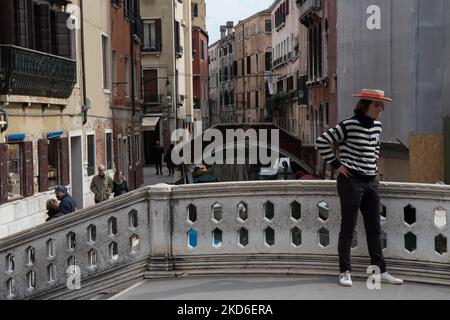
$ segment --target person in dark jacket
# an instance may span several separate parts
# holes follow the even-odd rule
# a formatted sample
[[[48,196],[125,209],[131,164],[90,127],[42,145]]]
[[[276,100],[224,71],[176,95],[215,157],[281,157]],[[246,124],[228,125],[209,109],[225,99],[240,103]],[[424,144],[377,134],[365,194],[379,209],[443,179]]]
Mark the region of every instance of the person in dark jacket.
[[[114,176],[113,186],[112,193],[114,193],[114,197],[117,197],[126,193],[129,191],[128,188],[127,182],[124,177],[122,173],[123,172],[117,171],[116,172]]]
[[[176,166],[172,160],[172,152],[174,148],[174,144],[171,144],[164,157],[164,161],[167,165],[167,167],[169,171],[169,176],[173,176],[175,171]]]
[[[49,199],[46,204],[47,213],[48,217],[46,221],[50,221],[65,215],[63,213],[59,211],[59,204],[57,200],[55,199]]]
[[[159,141],[156,141],[156,143],[154,147],[153,148],[154,155],[156,163],[156,175],[163,175],[162,168],[162,156],[164,153],[164,148],[161,146]]]
[[[60,202],[59,207],[59,211],[64,214],[68,214],[76,211],[77,209],[77,205],[75,201],[68,193],[68,191],[66,187],[62,186],[57,186],[55,190],[55,193],[57,198]]]

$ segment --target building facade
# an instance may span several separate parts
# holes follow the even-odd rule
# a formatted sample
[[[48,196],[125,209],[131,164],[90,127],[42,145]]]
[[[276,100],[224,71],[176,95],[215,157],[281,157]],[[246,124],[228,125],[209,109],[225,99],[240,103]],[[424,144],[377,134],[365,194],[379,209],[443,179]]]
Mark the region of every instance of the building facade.
[[[235,75],[235,55],[234,51],[235,47],[235,43],[234,22],[229,20],[226,24],[220,27],[221,38],[217,46],[216,56],[218,60],[218,84],[219,100],[218,117],[220,123],[236,123],[237,119],[235,99],[234,79]]]
[[[300,0],[295,2],[299,10],[299,17],[300,21],[307,29],[307,66],[308,74],[306,83],[308,92],[306,120],[310,123],[303,128],[302,137],[305,145],[313,146],[317,138],[323,131],[337,123],[337,71],[336,67],[337,45],[337,36],[336,29],[337,9],[335,0]],[[332,176],[333,173],[330,167],[321,158],[316,156],[317,163],[314,169],[319,176]]]
[[[154,158],[152,154],[152,147],[158,139],[166,149],[171,142],[171,133],[177,128],[186,128],[192,126],[193,116],[192,38],[192,13],[191,1],[140,0],[144,34],[141,57],[143,80],[144,116],[143,120],[144,140],[144,164],[149,165],[154,163]]]
[[[380,156],[380,179],[391,181],[400,181],[424,183],[450,182],[450,93],[450,68],[447,60],[450,55],[450,23],[448,17],[450,13],[450,2],[442,0],[434,1],[431,7],[425,0],[413,1],[396,1],[384,0],[376,2],[380,10],[380,29],[367,27],[367,22],[371,17],[366,11],[373,3],[369,1],[337,1],[338,24],[338,67],[339,79],[338,102],[338,118],[341,119],[352,114],[355,102],[351,94],[365,88],[381,88],[394,100],[387,105],[381,119],[383,123],[382,142]],[[353,43],[358,43],[358,48],[354,47]]]
[[[113,132],[106,135],[107,139],[113,139],[114,144],[113,155],[107,154],[106,164],[108,168],[113,167],[113,161],[116,170],[121,171],[128,181],[128,186],[130,190],[138,188],[143,184],[143,151],[142,112],[141,65],[141,46],[143,35],[140,13],[140,4],[138,0],[129,0],[124,2],[118,1],[111,1],[111,72],[112,82],[111,86],[112,96],[111,107],[113,122]]]
[[[220,123],[220,101],[219,78],[219,69],[218,46],[221,40],[218,40],[212,44],[208,48],[208,59],[209,71],[208,69],[209,77],[209,91],[208,95],[209,101],[209,116],[210,122],[209,126],[212,126],[216,124]]]
[[[109,175],[114,173],[114,162],[112,158],[113,141],[112,137],[113,125],[111,109],[111,74],[110,65],[111,27],[110,0],[90,1],[45,1],[19,0],[15,1],[3,1],[0,6],[2,34],[0,38],[0,72],[1,76],[0,93],[1,128],[0,141],[0,209],[2,213],[0,224],[0,236],[8,235],[34,226],[44,222],[46,218],[46,200],[55,197],[54,190],[57,185],[67,186],[80,209],[95,204],[89,186],[99,164],[107,164]]]
[[[271,7],[272,25],[273,23],[272,36],[272,62],[271,77],[272,81],[271,85],[270,96],[267,100],[267,106],[268,118],[280,127],[299,139],[304,143],[310,143],[310,130],[311,122],[308,116],[308,93],[306,85],[308,71],[307,66],[307,30],[305,26],[300,23],[299,17],[300,11],[293,1],[287,0],[279,0],[274,2]]]
[[[271,13],[270,10],[264,10],[238,23],[235,28],[235,56],[234,67],[235,77],[234,81],[235,93],[235,101],[237,121],[241,123],[259,123],[265,121],[266,83],[266,72],[270,70],[270,60],[272,53]]]
[[[208,92],[208,78],[209,74],[208,69],[208,46],[209,38],[206,29],[206,4],[204,0],[192,0],[192,22],[193,70],[193,97],[194,121],[201,121],[204,129],[210,126],[210,118]]]

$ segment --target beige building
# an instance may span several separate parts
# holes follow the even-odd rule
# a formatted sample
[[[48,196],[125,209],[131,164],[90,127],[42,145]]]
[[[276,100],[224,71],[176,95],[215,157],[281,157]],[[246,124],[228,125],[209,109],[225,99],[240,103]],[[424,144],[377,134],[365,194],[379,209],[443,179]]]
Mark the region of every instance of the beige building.
[[[265,118],[264,108],[266,99],[266,87],[267,71],[270,71],[270,62],[272,54],[272,41],[271,14],[270,10],[264,10],[240,22],[235,26],[234,51],[234,91],[235,97],[234,101],[236,112],[236,121],[239,123],[255,123],[264,122]]]
[[[288,0],[277,0],[272,5],[270,9],[271,13],[273,30],[272,35],[272,75],[271,73],[272,84],[270,92],[271,96],[267,101],[268,111],[268,117],[277,125],[303,141],[309,142],[310,126],[307,112],[308,102],[308,96],[306,88],[306,84],[308,72],[307,67],[307,28],[299,22],[300,12],[294,1]]]
[[[191,28],[192,22],[191,1],[140,0],[141,12],[144,28],[144,38],[141,59],[143,74],[144,110],[144,140],[145,164],[149,165],[155,162],[152,152],[152,147],[156,141],[160,140],[162,145],[167,148],[171,142],[171,133],[177,128],[191,127],[193,119],[193,109],[192,92],[193,88],[192,71],[192,41]]]
[[[209,109],[211,121],[212,126],[216,124],[221,122],[220,115],[220,101],[219,78],[219,66],[218,47],[221,40],[218,40],[211,45],[210,45],[208,49],[209,77]]]
[[[29,1],[23,9],[27,14],[14,14],[17,9],[2,1],[0,21],[3,29],[11,27],[11,32],[3,34],[0,41],[1,56],[10,55],[24,63],[12,65],[6,59],[2,60],[1,70],[7,70],[5,79],[0,86],[0,107],[8,118],[7,127],[3,126],[0,141],[1,198],[0,203],[0,238],[45,222],[45,206],[47,199],[55,197],[54,190],[56,185],[66,185],[81,209],[94,203],[89,186],[98,164],[107,163],[112,151],[112,126],[109,105],[111,97],[110,46],[110,0],[86,1],[75,0],[70,2],[60,1],[56,4],[52,1]],[[25,70],[19,70],[30,62],[34,67],[30,69],[34,74],[23,76]],[[21,37],[16,37],[15,26],[21,29]],[[112,175],[114,163],[110,160],[108,167]],[[51,21],[51,28],[44,28],[45,21]]]
[[[195,26],[201,28],[201,29],[206,31],[206,1],[204,0],[192,0],[192,26]]]

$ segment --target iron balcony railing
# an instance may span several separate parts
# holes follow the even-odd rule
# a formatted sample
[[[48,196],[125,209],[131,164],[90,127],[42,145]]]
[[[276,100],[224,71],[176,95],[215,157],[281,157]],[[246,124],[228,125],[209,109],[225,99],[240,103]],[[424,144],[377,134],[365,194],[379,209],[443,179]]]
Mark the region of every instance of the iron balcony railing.
[[[17,95],[47,97],[65,99],[69,98],[75,85],[77,80],[76,69],[76,61],[62,57],[24,48],[11,45],[0,45],[0,94],[7,95]]]

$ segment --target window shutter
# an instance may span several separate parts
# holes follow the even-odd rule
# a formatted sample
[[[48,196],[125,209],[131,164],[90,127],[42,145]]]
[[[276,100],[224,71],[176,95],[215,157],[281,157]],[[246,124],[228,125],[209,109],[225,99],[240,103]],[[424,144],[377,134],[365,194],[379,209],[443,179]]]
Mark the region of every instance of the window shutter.
[[[31,141],[27,141],[23,143],[24,151],[24,161],[25,159],[24,166],[24,196],[27,197],[32,196],[34,193],[34,182],[33,159],[33,150],[32,143]]]
[[[7,186],[8,181],[7,176],[8,176],[7,161],[7,144],[3,143],[0,143],[0,204],[6,203],[8,200],[8,184]]]
[[[38,141],[39,167],[39,191],[42,192],[48,191],[48,144],[46,139],[42,139]]]
[[[162,51],[161,33],[162,32],[161,27],[161,19],[156,19],[155,22],[156,45],[157,51]]]
[[[27,12],[27,0],[15,0],[14,3],[15,23],[16,45],[24,47],[29,47],[28,39],[28,35]]]
[[[71,46],[71,33],[69,29],[66,24],[71,14],[64,12],[58,12],[52,11],[52,46],[53,54],[68,58],[71,58],[72,49]]]
[[[61,138],[59,141],[60,146],[59,151],[60,149],[60,169],[59,167],[60,173],[60,184],[66,186],[70,184],[69,160],[69,145],[68,138]]]
[[[36,21],[35,25],[36,37],[36,50],[44,52],[51,53],[51,40],[50,33],[51,35],[50,10],[50,5],[46,4],[35,5],[35,17]]]

